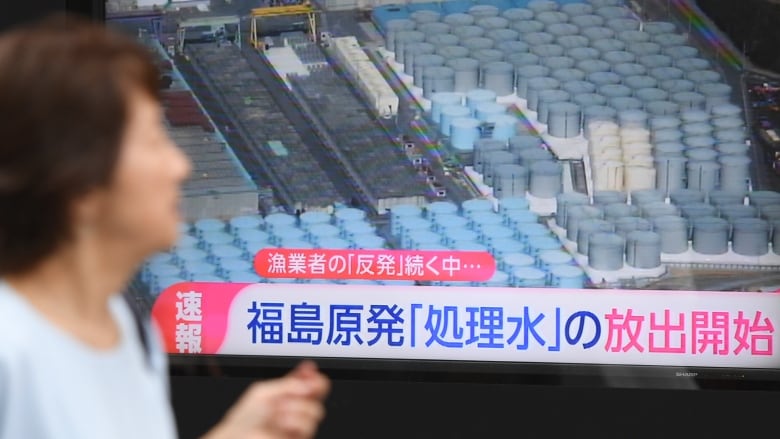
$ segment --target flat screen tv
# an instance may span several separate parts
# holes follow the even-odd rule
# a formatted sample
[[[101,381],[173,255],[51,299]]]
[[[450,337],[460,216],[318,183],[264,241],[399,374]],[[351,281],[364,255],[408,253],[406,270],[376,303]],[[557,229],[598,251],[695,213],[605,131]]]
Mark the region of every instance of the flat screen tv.
[[[780,324],[780,202],[775,104],[780,83],[753,68],[693,3],[682,0],[635,2],[616,0],[503,0],[361,5],[334,1],[258,0],[253,8],[233,1],[110,0],[105,4],[108,24],[138,37],[158,58],[166,120],[172,137],[193,160],[194,172],[185,185],[181,237],[174,247],[149,259],[127,289],[147,306],[162,331],[174,367],[218,366],[237,371],[289,366],[300,357],[314,358],[330,371],[389,377],[527,382],[605,382],[640,386],[777,389],[780,360],[776,326]]]

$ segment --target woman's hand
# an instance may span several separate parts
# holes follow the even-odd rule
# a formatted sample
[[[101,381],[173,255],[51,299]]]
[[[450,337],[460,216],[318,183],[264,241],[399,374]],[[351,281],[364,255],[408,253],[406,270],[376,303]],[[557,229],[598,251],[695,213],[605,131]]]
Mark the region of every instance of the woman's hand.
[[[325,417],[323,401],[329,392],[330,384],[329,380],[317,370],[316,365],[310,361],[304,361],[284,377],[253,384],[230,409],[220,423],[206,435],[205,439],[307,439],[313,437],[321,420]]]

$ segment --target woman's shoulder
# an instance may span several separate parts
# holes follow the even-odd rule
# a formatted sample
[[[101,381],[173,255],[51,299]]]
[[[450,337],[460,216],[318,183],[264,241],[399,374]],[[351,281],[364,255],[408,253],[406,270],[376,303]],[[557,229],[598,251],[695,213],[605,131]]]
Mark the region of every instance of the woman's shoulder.
[[[18,349],[28,344],[28,340],[32,341],[35,324],[35,315],[28,308],[28,306],[21,297],[14,293],[8,284],[0,279],[0,359],[2,359],[2,355],[13,349]]]

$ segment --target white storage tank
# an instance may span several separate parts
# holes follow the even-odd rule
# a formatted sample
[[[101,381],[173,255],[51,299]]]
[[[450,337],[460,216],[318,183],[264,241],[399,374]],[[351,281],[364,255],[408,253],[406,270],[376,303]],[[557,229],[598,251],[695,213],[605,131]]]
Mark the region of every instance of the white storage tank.
[[[531,10],[537,16],[544,13],[555,11],[559,10],[559,5],[556,1],[550,0],[531,0],[526,4],[527,9]]]
[[[535,78],[546,78],[550,73],[550,69],[541,65],[529,65],[517,67],[515,64],[515,74],[517,85],[517,95],[522,98],[528,99],[528,86],[530,81]]]
[[[474,16],[465,13],[459,12],[448,14],[442,17],[442,22],[448,24],[453,28],[465,26],[473,24],[475,20]]]
[[[442,106],[439,126],[441,134],[448,136],[451,134],[451,124],[453,120],[471,116],[471,112],[468,107],[457,105]]]
[[[518,164],[502,164],[495,167],[493,180],[494,196],[499,200],[524,196],[527,189],[528,173],[528,169]]]
[[[485,32],[485,29],[479,26],[473,25],[465,25],[459,26],[452,27],[450,33],[457,36],[461,42],[469,39],[483,36]]]
[[[582,221],[589,219],[599,219],[603,218],[603,210],[595,206],[574,204],[567,207],[565,213],[565,218],[566,238],[571,241],[577,242],[577,236],[579,224]]]
[[[601,219],[584,219],[578,223],[577,240],[577,252],[584,255],[588,255],[589,244],[592,235],[598,233],[611,233],[615,231],[615,227],[611,222]]]
[[[676,46],[683,45],[688,42],[687,37],[681,34],[675,33],[664,33],[662,34],[653,35],[652,40],[653,41],[660,44],[664,47],[671,47]]]
[[[483,180],[487,185],[492,186],[494,182],[493,179],[497,166],[504,164],[513,164],[514,156],[511,152],[503,150],[498,151],[489,151],[483,156],[484,160],[484,167]]]
[[[523,35],[540,32],[544,29],[544,24],[536,20],[529,19],[522,20],[516,21],[510,25],[510,28],[517,31],[521,34],[521,39],[524,39]]]
[[[427,67],[440,66],[444,65],[445,60],[443,56],[431,53],[423,55],[418,58],[416,58],[413,64],[413,83],[418,86],[423,86],[423,72]]]
[[[495,6],[486,4],[476,4],[478,5],[471,6],[468,10],[468,14],[472,16],[477,20],[487,17],[492,17],[499,16],[500,12],[499,8]]]
[[[761,256],[769,253],[770,231],[770,225],[766,220],[755,218],[742,218],[733,222],[733,236],[732,249],[735,253],[746,256]]]
[[[510,278],[510,282],[513,287],[543,287],[546,285],[547,273],[539,268],[531,267],[519,267],[512,272]]]
[[[567,211],[569,207],[580,205],[581,206],[587,206],[590,201],[587,194],[576,192],[565,192],[556,196],[556,205],[555,220],[557,225],[564,228],[567,228],[566,217],[567,219]]]
[[[480,136],[480,129],[481,121],[475,118],[467,117],[453,119],[450,126],[450,142],[452,147],[459,151],[473,151],[473,144]]]
[[[422,80],[423,96],[429,100],[436,92],[453,92],[455,89],[455,71],[453,68],[446,66],[430,66],[423,69]],[[431,55],[432,58],[437,55]]]
[[[638,217],[639,213],[639,209],[638,206],[626,204],[623,202],[614,202],[616,203],[603,204],[604,215],[605,219],[614,222],[624,217]]]
[[[548,124],[548,114],[549,106],[554,103],[564,102],[568,102],[571,97],[569,93],[559,89],[553,89],[551,90],[543,90],[539,93],[537,109],[537,120],[543,124]],[[579,117],[577,121],[579,123]]]
[[[687,188],[699,190],[707,192],[718,188],[720,172],[721,165],[715,161],[688,161],[687,166]]]
[[[518,7],[512,7],[514,8],[509,8],[501,12],[500,16],[505,18],[513,22],[524,20],[529,20],[534,18],[534,12],[526,8]]]
[[[472,58],[456,58],[446,62],[447,66],[453,69],[454,73],[454,92],[464,93],[477,88],[479,84],[479,61]]]
[[[582,31],[592,28],[603,28],[605,21],[603,17],[597,15],[592,13],[584,14],[571,16],[569,21],[573,24],[577,25]],[[608,35],[612,36],[613,34]]]
[[[399,32],[395,37],[394,50],[396,63],[405,64],[406,48],[408,46],[425,42],[426,34],[420,31],[414,30]]]
[[[731,156],[725,155],[718,158],[721,166],[720,171],[720,187],[723,189],[738,191],[746,191],[749,186],[750,167],[751,159],[746,156]]]
[[[705,196],[706,194],[700,191],[685,188],[682,188],[671,191],[669,196],[671,203],[672,203],[679,207],[693,203],[701,203],[705,201]]]
[[[412,42],[405,44],[403,51],[404,55],[403,57],[404,71],[407,75],[414,75],[414,62],[418,57],[423,58],[431,55],[435,52],[435,47],[432,43],[422,42]]]
[[[528,108],[533,111],[538,111],[539,93],[544,90],[558,89],[560,86],[560,81],[550,77],[535,77],[529,79],[527,85],[527,94]]]
[[[657,233],[650,231],[633,231],[628,234],[626,240],[626,264],[633,267],[641,269],[652,269],[661,266],[661,236]]]

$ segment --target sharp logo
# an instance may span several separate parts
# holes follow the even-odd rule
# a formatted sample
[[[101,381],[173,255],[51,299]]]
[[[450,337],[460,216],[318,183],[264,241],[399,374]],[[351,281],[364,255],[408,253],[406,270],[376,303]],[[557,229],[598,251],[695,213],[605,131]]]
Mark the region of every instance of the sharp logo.
[[[675,373],[676,377],[695,377],[699,374],[695,372],[677,372]]]

